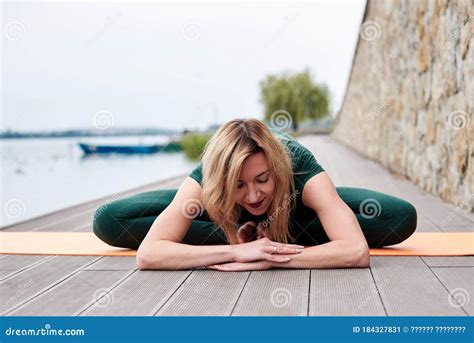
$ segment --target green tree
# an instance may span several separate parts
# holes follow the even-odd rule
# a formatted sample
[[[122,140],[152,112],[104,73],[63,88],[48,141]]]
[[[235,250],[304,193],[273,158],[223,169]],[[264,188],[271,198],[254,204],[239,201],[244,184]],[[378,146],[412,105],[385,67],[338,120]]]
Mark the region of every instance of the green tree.
[[[183,151],[188,158],[193,161],[201,159],[205,146],[212,135],[197,133],[189,133],[182,136],[180,142]]]
[[[316,84],[313,80],[307,68],[303,72],[292,75],[268,75],[265,80],[260,82],[261,94],[261,101],[264,105],[265,109],[265,115],[264,120],[268,121],[273,125],[279,128],[297,130],[299,123],[304,120],[309,119],[319,119],[329,114],[330,100],[330,92],[325,84]]]

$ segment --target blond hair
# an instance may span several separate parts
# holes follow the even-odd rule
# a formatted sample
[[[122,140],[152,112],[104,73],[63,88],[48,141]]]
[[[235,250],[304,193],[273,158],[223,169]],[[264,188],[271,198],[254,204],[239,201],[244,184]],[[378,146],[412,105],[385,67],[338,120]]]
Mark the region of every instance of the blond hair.
[[[256,152],[263,152],[275,178],[275,187],[272,199],[267,211],[267,215],[275,218],[270,221],[266,220],[267,230],[271,240],[288,244],[288,239],[292,239],[289,228],[290,222],[290,212],[296,207],[296,200],[289,197],[295,193],[295,186],[292,171],[292,162],[288,150],[285,145],[276,138],[264,123],[256,119],[234,119],[221,126],[206,144],[202,158],[203,173],[202,192],[203,204],[211,220],[217,224],[224,232],[230,244],[237,244],[238,221],[241,214],[241,208],[235,201],[239,176],[245,159]],[[292,200],[289,204],[288,199]],[[284,201],[287,205],[283,206]]]

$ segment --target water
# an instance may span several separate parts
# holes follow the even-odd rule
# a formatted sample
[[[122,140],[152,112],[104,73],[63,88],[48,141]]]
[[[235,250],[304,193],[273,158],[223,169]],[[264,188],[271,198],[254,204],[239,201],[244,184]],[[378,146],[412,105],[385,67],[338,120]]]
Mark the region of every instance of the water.
[[[1,199],[2,209],[0,217],[0,227],[8,225],[73,205],[171,177],[190,172],[197,163],[187,159],[183,153],[161,153],[146,155],[84,155],[76,142],[112,144],[163,143],[169,141],[167,136],[128,136],[124,137],[97,137],[26,139],[0,139],[1,179]]]

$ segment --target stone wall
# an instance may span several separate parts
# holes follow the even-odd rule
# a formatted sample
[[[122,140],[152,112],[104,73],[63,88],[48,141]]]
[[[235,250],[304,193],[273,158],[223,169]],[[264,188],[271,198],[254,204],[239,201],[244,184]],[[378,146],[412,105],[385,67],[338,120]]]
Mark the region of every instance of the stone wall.
[[[474,145],[473,141],[474,133],[474,6],[472,0],[447,1],[424,0],[416,1],[368,0],[354,57],[352,69],[343,103],[332,136],[370,158],[379,161],[391,171],[405,176],[419,186],[468,211],[474,211]]]

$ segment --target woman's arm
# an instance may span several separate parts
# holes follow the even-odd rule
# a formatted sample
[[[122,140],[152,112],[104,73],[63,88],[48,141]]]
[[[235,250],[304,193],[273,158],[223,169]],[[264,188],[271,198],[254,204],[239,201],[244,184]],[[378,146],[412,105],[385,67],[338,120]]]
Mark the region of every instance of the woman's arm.
[[[137,253],[137,265],[140,270],[154,269],[159,270],[169,270],[190,269],[210,265],[217,263],[221,263],[233,261],[231,247],[230,245],[204,245],[196,246],[164,240],[160,240],[150,243],[146,249],[143,248],[139,258]]]
[[[342,268],[369,267],[370,263],[370,258],[368,252],[363,252],[364,250],[346,240],[335,240],[318,245],[305,248],[301,254],[295,256],[288,263],[280,265],[272,264],[272,268],[291,268],[302,269],[325,268]]]
[[[136,258],[137,264],[139,269],[188,269],[213,264],[233,261],[233,253],[230,245],[208,245],[198,246],[180,243],[187,232],[192,222],[192,217],[183,213],[183,208],[192,201],[194,205],[202,206],[201,187],[196,181],[189,177],[187,177],[178,190],[173,200],[161,214],[157,217],[143,241],[139,247]]]
[[[293,257],[292,260],[280,267],[287,268],[322,268],[355,267],[368,267],[370,264],[369,248],[356,217],[352,211],[339,196],[335,187],[332,181],[326,172],[321,172],[311,178],[305,185],[302,196],[303,204],[308,207],[314,209],[324,228],[331,242],[305,248],[302,253]]]
[[[320,172],[307,181],[303,190],[303,204],[315,210],[327,234],[331,241],[323,244],[305,248],[300,254],[292,255],[291,260],[285,263],[276,263],[265,261],[260,261],[249,263],[233,262],[210,266],[210,268],[225,271],[238,271],[261,270],[273,268],[294,268],[299,269],[326,268],[343,268],[366,267],[370,265],[369,249],[365,237],[353,212],[339,196],[329,176],[324,172]]]
[[[161,269],[168,270],[187,269],[230,262],[249,262],[263,260],[270,262],[283,264],[288,262],[291,257],[301,253],[299,245],[278,243],[265,238],[243,244],[229,245],[204,245],[198,246],[180,243],[191,226],[193,217],[185,214],[186,208],[191,207],[186,205],[192,204],[202,208],[202,188],[194,179],[187,177],[177,192],[173,200],[162,213],[158,216],[138,249],[136,260],[139,269]],[[273,252],[276,246],[278,251]]]

